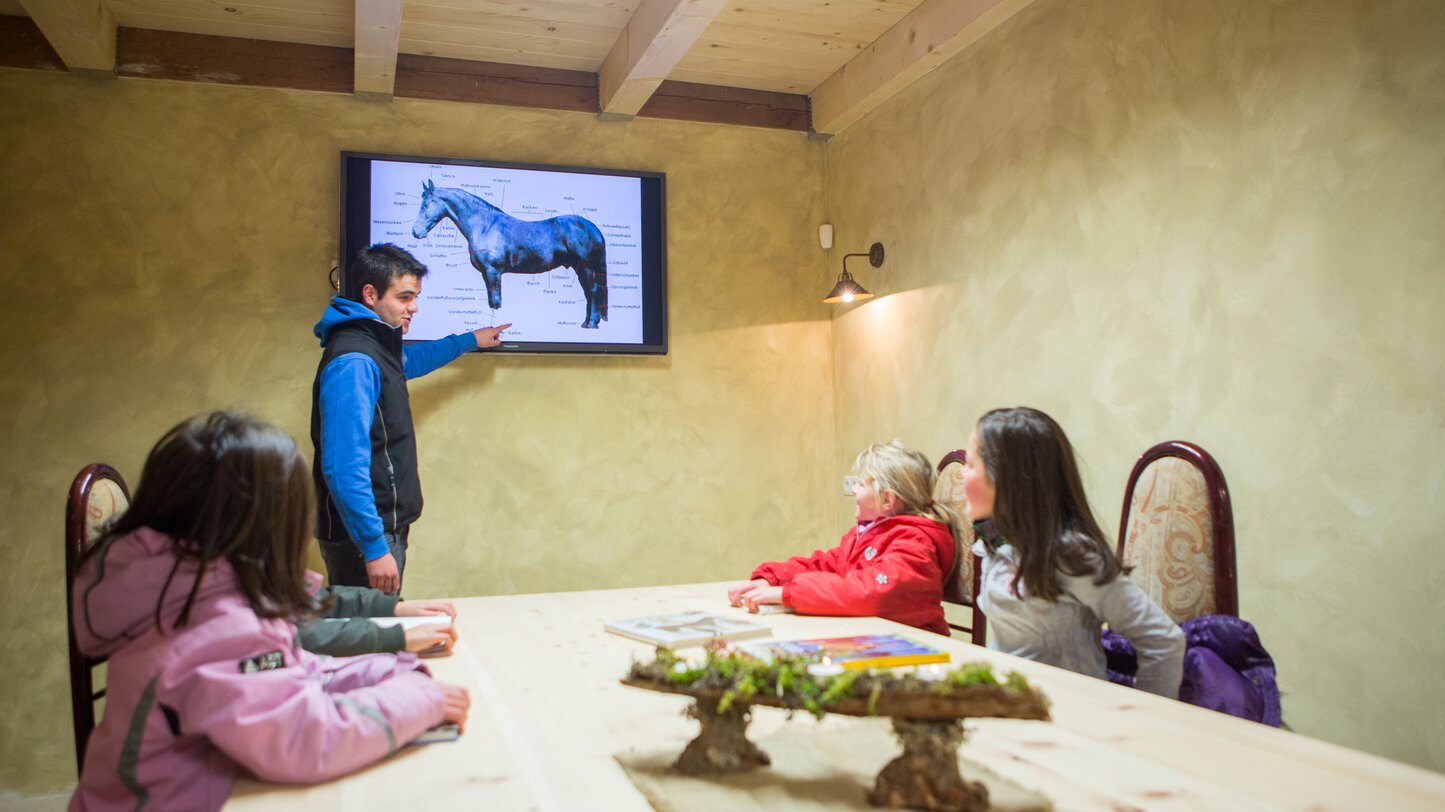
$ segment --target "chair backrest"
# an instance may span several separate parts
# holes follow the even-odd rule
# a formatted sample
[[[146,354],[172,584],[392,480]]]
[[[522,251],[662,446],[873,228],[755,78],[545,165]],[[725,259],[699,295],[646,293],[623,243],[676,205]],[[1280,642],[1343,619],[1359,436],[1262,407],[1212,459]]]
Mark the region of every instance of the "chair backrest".
[[[1216,461],[1199,446],[1183,441],[1172,441],[1153,446],[1140,457],[1132,470],[1124,496],[1118,551],[1121,562],[1135,568],[1129,576],[1177,622],[1210,614],[1238,615],[1232,509],[1224,476]]]
[[[88,737],[95,724],[95,702],[104,696],[104,689],[95,690],[92,670],[104,660],[86,657],[78,649],[74,632],[73,599],[74,578],[80,557],[86,546],[95,540],[108,522],[128,508],[130,495],[122,476],[110,466],[96,463],[82,469],[72,483],[66,507],[66,590],[72,709],[78,773],[83,761]]]
[[[945,601],[966,606],[972,610],[972,621],[967,625],[950,622],[950,628],[970,634],[971,643],[984,646],[986,639],[986,624],[984,614],[977,607],[975,601],[980,582],[980,563],[972,551],[974,536],[971,526],[966,517],[967,500],[963,485],[963,470],[967,452],[956,450],[944,455],[936,467],[938,472],[933,495],[935,501],[949,506],[961,517],[965,536],[960,541],[960,553],[956,558],[953,572],[946,576],[944,586]]]

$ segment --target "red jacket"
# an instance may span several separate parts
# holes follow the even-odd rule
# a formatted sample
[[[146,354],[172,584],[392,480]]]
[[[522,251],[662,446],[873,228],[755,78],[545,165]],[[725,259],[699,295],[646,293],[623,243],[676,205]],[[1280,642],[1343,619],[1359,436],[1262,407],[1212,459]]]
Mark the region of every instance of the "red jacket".
[[[879,520],[860,534],[857,526],[844,534],[839,547],[779,562],[766,562],[755,569],[751,578],[762,578],[774,586],[783,585],[782,602],[801,614],[845,616],[876,616],[946,635],[950,632],[942,610],[943,582],[955,559],[955,542],[946,524],[917,515],[900,515]]]

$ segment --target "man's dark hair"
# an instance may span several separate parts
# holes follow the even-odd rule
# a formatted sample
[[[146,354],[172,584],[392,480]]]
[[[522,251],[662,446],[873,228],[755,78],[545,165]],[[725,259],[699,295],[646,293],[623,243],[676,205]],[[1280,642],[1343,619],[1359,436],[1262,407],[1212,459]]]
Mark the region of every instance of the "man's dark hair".
[[[348,289],[345,295],[356,301],[362,301],[362,291],[365,285],[373,285],[378,297],[384,296],[395,278],[406,276],[414,276],[420,279],[426,276],[428,269],[407,251],[393,244],[378,243],[358,251],[351,263],[348,275]]]

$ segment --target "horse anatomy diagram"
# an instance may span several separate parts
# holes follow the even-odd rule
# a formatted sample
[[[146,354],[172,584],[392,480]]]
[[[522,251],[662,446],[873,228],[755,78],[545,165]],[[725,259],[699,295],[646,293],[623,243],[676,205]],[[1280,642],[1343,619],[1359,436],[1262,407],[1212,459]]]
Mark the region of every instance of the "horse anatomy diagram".
[[[643,340],[640,237],[641,209],[638,178],[479,166],[398,162],[373,163],[371,241],[397,243],[429,268],[407,339],[422,341],[510,321],[506,339],[520,342],[639,343]]]

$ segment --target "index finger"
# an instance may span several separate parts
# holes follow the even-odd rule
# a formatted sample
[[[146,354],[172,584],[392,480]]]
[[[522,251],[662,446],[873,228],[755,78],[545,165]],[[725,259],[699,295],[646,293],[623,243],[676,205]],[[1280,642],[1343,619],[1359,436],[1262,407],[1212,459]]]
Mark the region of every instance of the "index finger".
[[[507,329],[513,326],[511,322],[506,324],[502,325],[493,328],[499,332],[503,330]]]

